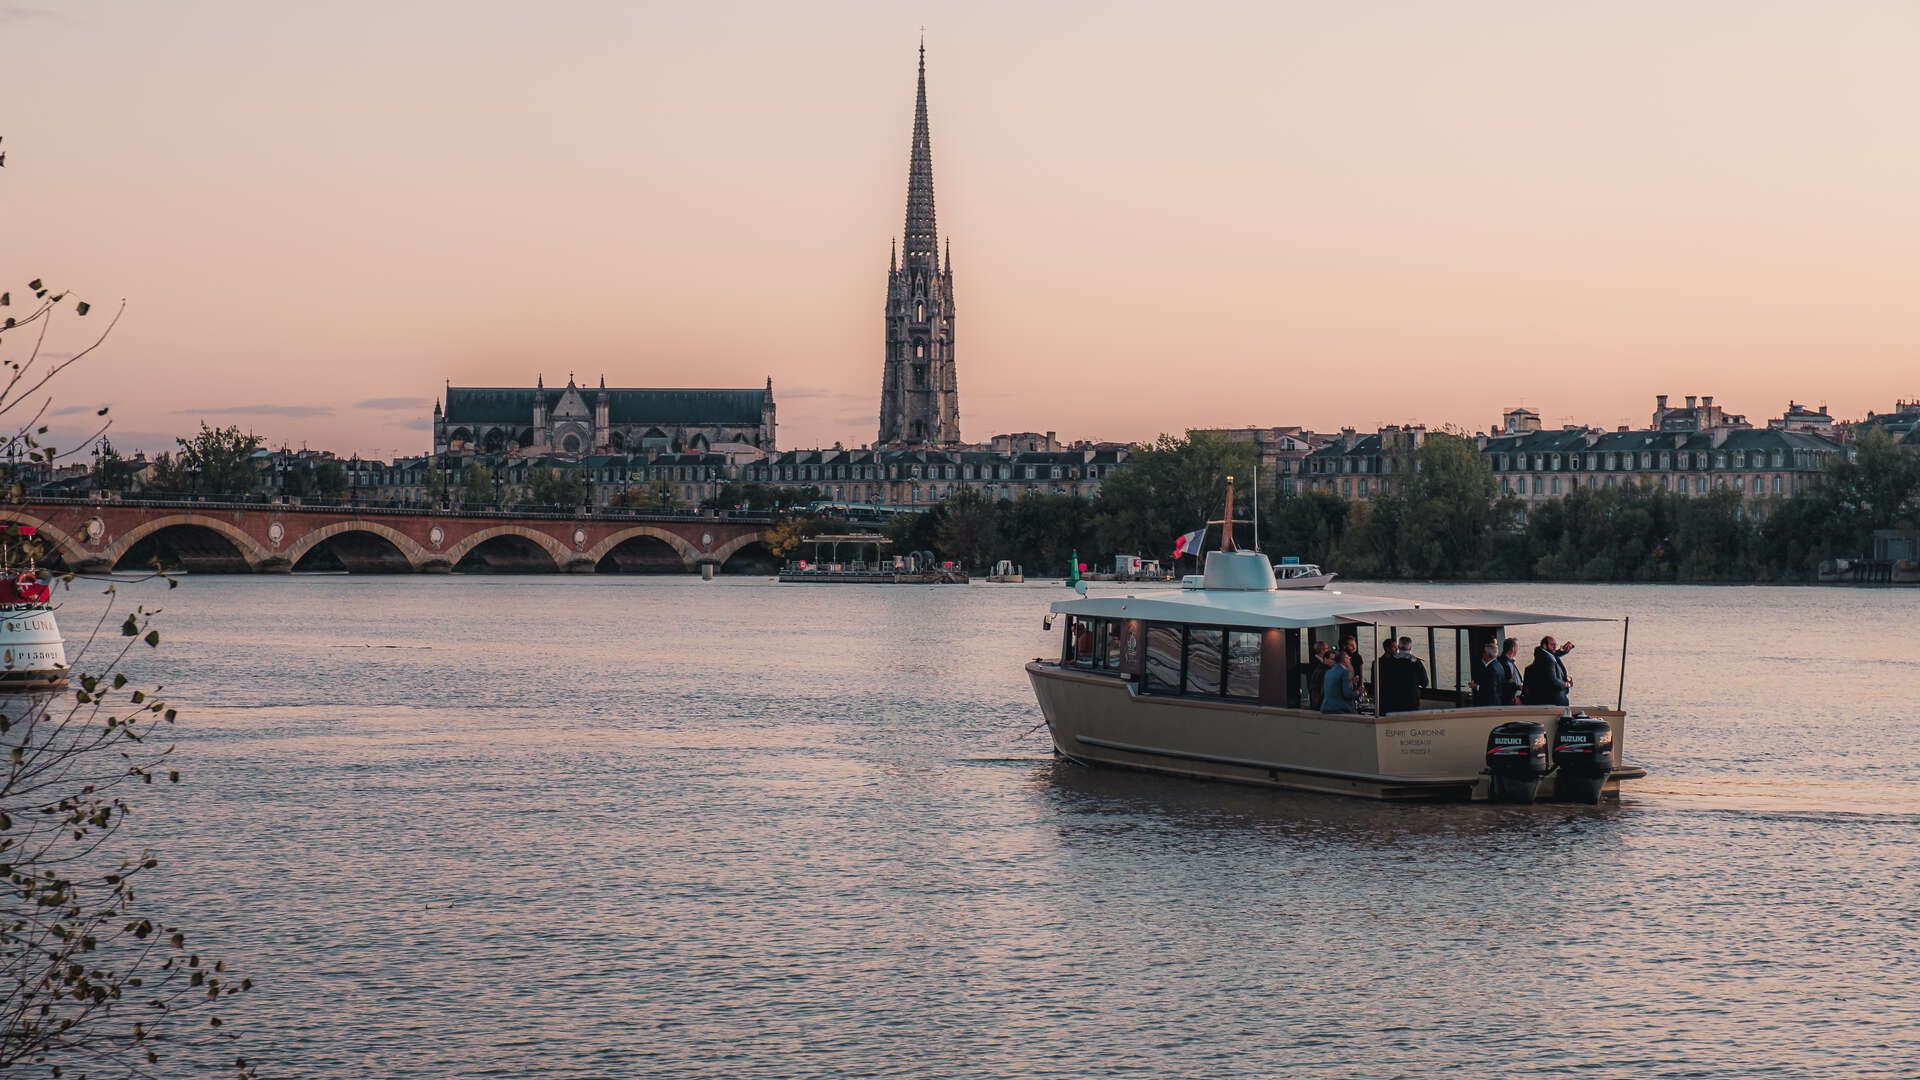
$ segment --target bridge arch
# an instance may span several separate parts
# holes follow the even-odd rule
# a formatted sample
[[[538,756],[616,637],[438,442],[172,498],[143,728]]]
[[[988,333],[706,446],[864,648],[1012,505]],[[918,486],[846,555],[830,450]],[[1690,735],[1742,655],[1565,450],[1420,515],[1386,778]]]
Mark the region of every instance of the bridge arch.
[[[215,517],[191,513],[178,513],[164,516],[140,523],[117,538],[100,555],[110,568],[117,566],[141,541],[165,530],[182,527],[204,529],[219,535],[231,544],[248,572],[257,571],[262,563],[272,558],[274,554],[239,527]]]
[[[616,549],[626,542],[637,538],[648,537],[664,542],[677,554],[685,569],[692,570],[700,558],[698,550],[684,538],[669,530],[653,525],[641,525],[619,530],[611,534],[586,552],[585,559],[596,567]]]
[[[553,562],[553,571],[560,572],[579,559],[578,555],[555,538],[541,531],[514,524],[504,524],[478,530],[453,545],[444,557],[449,567],[458,568],[465,559],[483,545],[504,538],[514,538],[536,546],[550,556]]]
[[[766,534],[763,530],[745,533],[725,543],[703,558],[703,562],[713,562],[722,573],[746,572],[751,573],[766,570],[770,573],[778,570],[781,561],[766,545]],[[740,556],[742,565],[736,566],[734,570],[728,570],[726,565],[735,560],[736,556]],[[749,561],[756,564],[751,570],[745,566]],[[757,547],[758,551],[749,550]]]
[[[36,530],[49,554],[56,556],[66,569],[76,569],[92,561],[78,537],[38,516],[9,508],[0,508],[0,522],[32,527]]]
[[[410,537],[388,526],[376,522],[359,519],[350,519],[332,523],[311,530],[296,540],[281,557],[289,568],[298,566],[302,559],[326,542],[347,534],[360,533],[378,537],[390,544],[406,560],[407,569],[418,571],[431,556],[425,549]]]

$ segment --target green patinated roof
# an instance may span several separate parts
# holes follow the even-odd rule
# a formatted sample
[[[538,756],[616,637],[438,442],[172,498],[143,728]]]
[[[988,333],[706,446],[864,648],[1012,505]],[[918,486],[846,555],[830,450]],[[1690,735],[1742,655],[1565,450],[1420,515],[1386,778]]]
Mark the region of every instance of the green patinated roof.
[[[590,408],[605,394],[609,407],[609,422],[616,425],[710,424],[751,426],[760,424],[763,405],[772,398],[769,389],[686,389],[580,388],[579,393]],[[556,406],[566,389],[448,387],[444,417],[449,425],[490,423],[531,425],[536,398],[543,397],[549,410]]]

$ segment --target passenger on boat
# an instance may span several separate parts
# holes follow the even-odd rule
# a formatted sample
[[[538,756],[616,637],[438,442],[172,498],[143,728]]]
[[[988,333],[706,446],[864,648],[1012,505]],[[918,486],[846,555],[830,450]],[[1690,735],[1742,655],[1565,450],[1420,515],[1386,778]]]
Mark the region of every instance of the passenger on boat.
[[[1335,665],[1335,658],[1330,647],[1323,642],[1316,642],[1313,647],[1311,660],[1305,665],[1310,708],[1321,708],[1324,697],[1324,685],[1327,674]]]
[[[1475,707],[1503,705],[1499,696],[1498,649],[1495,642],[1490,639],[1483,644],[1480,657],[1473,663],[1470,685],[1472,692],[1471,702]]]
[[[1095,642],[1092,622],[1085,620],[1077,620],[1073,648],[1075,659],[1082,662],[1092,662],[1095,652]]]
[[[1401,671],[1400,704],[1392,711],[1416,711],[1422,708],[1422,692],[1431,685],[1429,673],[1426,665],[1413,651],[1413,639],[1409,636],[1399,637],[1397,653]]]
[[[1373,668],[1373,677],[1368,683],[1366,688],[1373,697],[1384,704],[1385,694],[1383,679],[1387,670],[1393,666],[1397,658],[1398,642],[1389,637],[1383,644],[1381,655],[1375,662]]]
[[[1360,692],[1364,684],[1364,663],[1357,644],[1357,637],[1348,634],[1343,640],[1340,651],[1347,659],[1351,673],[1356,695]]]
[[[1571,683],[1562,658],[1572,647],[1572,642],[1560,646],[1554,637],[1550,635],[1543,638],[1534,655],[1534,659],[1525,672],[1523,698],[1527,705],[1570,705],[1569,694]]]
[[[1358,702],[1354,690],[1351,666],[1344,653],[1332,653],[1333,667],[1326,671],[1323,678],[1321,712],[1328,714],[1350,714],[1358,711]]]
[[[1518,639],[1509,637],[1503,641],[1501,657],[1495,662],[1496,693],[1497,705],[1516,705],[1521,703],[1523,676],[1517,661]]]

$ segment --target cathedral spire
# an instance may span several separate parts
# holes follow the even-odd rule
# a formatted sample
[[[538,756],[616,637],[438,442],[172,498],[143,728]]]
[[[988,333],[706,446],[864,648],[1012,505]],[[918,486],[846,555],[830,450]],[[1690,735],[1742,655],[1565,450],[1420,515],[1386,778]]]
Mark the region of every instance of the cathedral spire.
[[[877,444],[885,446],[953,446],[960,443],[954,337],[954,291],[950,268],[942,270],[940,241],[936,227],[926,84],[924,34],[920,43],[914,120],[908,182],[905,234],[896,257],[890,254],[885,308],[885,357]]]
[[[925,47],[923,38],[920,46],[916,103],[912,137],[904,245],[906,265],[937,266],[938,250],[925,73]]]

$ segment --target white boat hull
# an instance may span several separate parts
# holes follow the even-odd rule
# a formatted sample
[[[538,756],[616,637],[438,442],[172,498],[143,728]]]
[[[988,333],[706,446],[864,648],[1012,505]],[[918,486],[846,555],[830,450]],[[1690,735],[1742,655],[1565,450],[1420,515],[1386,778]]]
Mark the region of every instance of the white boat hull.
[[[63,640],[53,610],[45,607],[0,608],[0,686],[8,687],[61,685],[66,681],[68,672]]]

